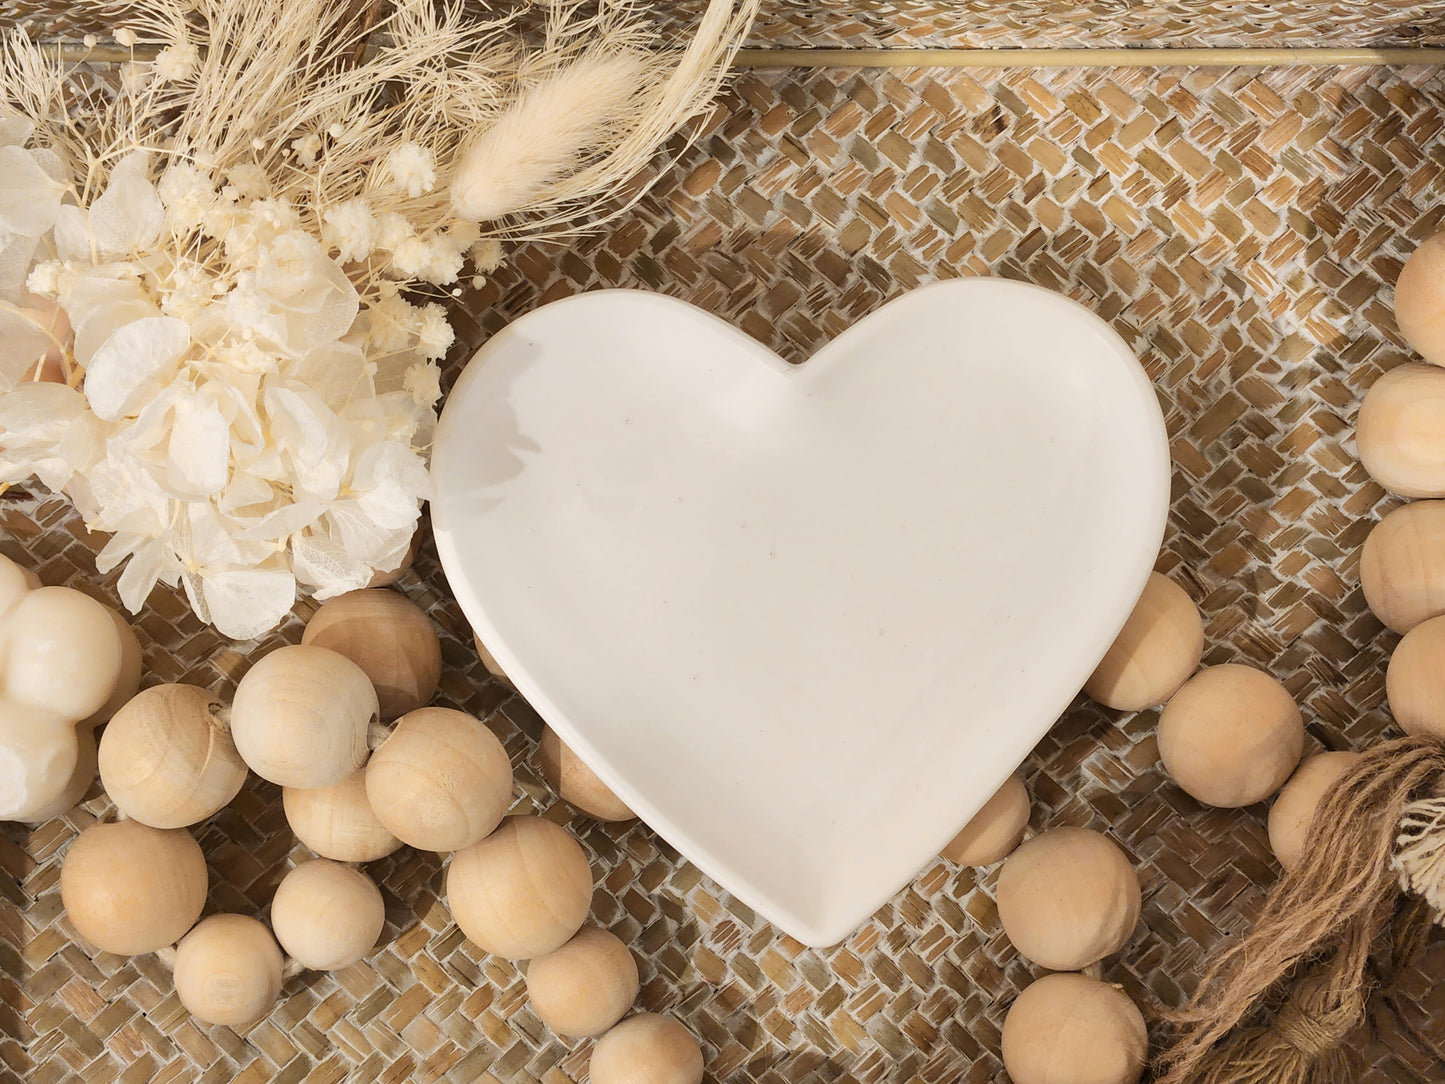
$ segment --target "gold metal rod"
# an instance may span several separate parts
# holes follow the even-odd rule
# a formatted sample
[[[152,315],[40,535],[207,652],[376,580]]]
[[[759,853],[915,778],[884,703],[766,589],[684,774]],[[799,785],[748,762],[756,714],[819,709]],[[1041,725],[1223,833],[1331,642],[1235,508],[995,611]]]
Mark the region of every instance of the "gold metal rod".
[[[1341,66],[1445,66],[1445,48],[1349,49],[1319,48],[1259,48],[967,49],[850,49],[810,48],[806,49],[743,49],[736,55],[735,66],[747,68],[782,67],[820,68],[841,67],[874,68],[972,67],[985,68],[1160,67]]]

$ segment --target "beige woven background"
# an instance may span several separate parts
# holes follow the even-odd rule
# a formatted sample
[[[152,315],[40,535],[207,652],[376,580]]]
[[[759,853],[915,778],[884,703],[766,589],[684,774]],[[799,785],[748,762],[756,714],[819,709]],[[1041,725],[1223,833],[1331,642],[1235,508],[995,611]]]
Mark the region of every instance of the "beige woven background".
[[[1138,352],[1166,407],[1175,463],[1173,515],[1159,567],[1185,585],[1206,614],[1210,662],[1246,660],[1276,672],[1305,707],[1312,746],[1360,747],[1384,732],[1383,663],[1393,641],[1367,613],[1356,580],[1357,548],[1386,501],[1354,461],[1350,427],[1362,389],[1404,356],[1389,313],[1390,285],[1411,245],[1443,225],[1445,88],[1430,70],[1278,70],[1205,72],[752,72],[741,77],[706,130],[634,213],[602,235],[564,248],[525,248],[479,293],[463,298],[472,343],[536,304],[588,287],[625,285],[675,294],[730,319],[796,362],[900,290],[945,276],[994,273],[1056,288],[1096,309]],[[368,961],[337,974],[304,976],[270,1017],[242,1034],[190,1020],[154,960],[89,955],[72,941],[57,895],[58,860],[75,832],[108,810],[98,792],[77,812],[31,831],[7,824],[0,835],[0,1067],[34,1084],[133,1082],[580,1081],[589,1048],[556,1042],[528,1010],[517,971],[469,946],[447,917],[439,858],[407,852],[374,866],[387,900],[386,944]],[[644,978],[643,1005],[677,1013],[703,1041],[713,1081],[1002,1082],[996,1052],[1002,1015],[1035,971],[1014,953],[996,924],[991,874],[934,864],[842,947],[814,952],[783,938],[697,873],[643,826],[602,827],[575,820],[597,876],[594,916],[636,946]],[[1207,811],[1174,788],[1155,766],[1154,713],[1119,716],[1079,702],[1025,763],[1036,828],[1081,823],[1109,831],[1135,860],[1146,890],[1141,929],[1105,972],[1147,1006],[1178,1002],[1210,947],[1247,924],[1276,873],[1263,833],[1263,810]],[[486,717],[513,753],[523,800],[568,823],[530,767],[540,720],[479,667],[429,543],[400,588],[430,610],[445,634],[443,700]],[[257,784],[199,833],[212,871],[211,909],[261,912],[294,849],[273,788]],[[1445,1081],[1445,937],[1438,934],[1396,1001],[1356,1038],[1372,1082]],[[262,645],[230,645],[198,625],[177,599],[158,592],[138,622],[152,679],[229,687],[254,653],[300,634],[298,618]],[[61,501],[0,498],[0,548],[42,575],[111,598],[111,579],[94,575],[88,539]]]

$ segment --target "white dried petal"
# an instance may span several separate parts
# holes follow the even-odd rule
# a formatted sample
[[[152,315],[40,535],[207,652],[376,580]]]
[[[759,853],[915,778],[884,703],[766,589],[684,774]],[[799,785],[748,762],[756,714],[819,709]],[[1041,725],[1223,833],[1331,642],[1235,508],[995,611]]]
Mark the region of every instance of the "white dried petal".
[[[273,628],[284,618],[295,601],[296,583],[292,572],[282,567],[225,570],[215,572],[207,571],[202,574],[202,592],[211,621],[222,634],[236,640],[252,639]]]
[[[0,147],[0,229],[32,237],[43,235],[54,226],[61,206],[63,187],[50,176],[29,150],[12,145]]]
[[[99,253],[91,234],[87,212],[78,207],[68,204],[61,207],[57,214],[53,234],[57,255],[63,261],[69,261],[90,263],[99,259]]]
[[[197,500],[208,498],[222,489],[227,481],[230,453],[230,435],[227,421],[213,402],[194,394],[180,399],[175,404],[173,426],[169,439],[166,476],[168,487],[179,499]]]
[[[27,316],[24,311],[8,305],[0,305],[0,392],[5,392],[22,380],[25,374],[51,347],[50,334],[39,322]]]
[[[88,367],[101,347],[121,328],[134,322],[159,315],[153,304],[140,298],[131,298],[97,305],[93,308],[79,307],[73,320],[75,329],[73,352],[76,359],[82,366]]]
[[[190,342],[189,328],[186,322],[161,316],[141,319],[118,328],[95,353],[86,371],[85,392],[94,412],[103,419],[113,421],[131,412],[168,382]]]
[[[34,130],[34,124],[27,117],[17,116],[0,116],[0,147],[17,146],[22,146],[32,137]]]
[[[90,206],[90,228],[102,254],[121,257],[153,248],[159,240],[165,221],[165,207],[149,177],[148,152],[136,151],[125,156],[112,170],[106,190]]]
[[[339,411],[354,400],[373,397],[372,373],[374,366],[359,347],[348,343],[331,341],[285,363],[284,372],[288,381],[303,385],[318,395],[332,410]]]
[[[23,287],[26,281],[38,242],[38,238],[21,235],[0,229],[0,293],[16,291]]]
[[[429,476],[424,463],[411,448],[397,441],[384,441],[365,449],[358,457],[352,473],[351,488],[359,494],[358,501],[365,513],[377,524],[384,528],[398,529],[414,523],[418,514],[420,501],[429,495]]]
[[[363,588],[370,582],[375,569],[347,552],[344,547],[324,536],[302,535],[293,539],[291,545],[293,568],[298,581],[312,588],[312,594],[320,601],[349,591]]]

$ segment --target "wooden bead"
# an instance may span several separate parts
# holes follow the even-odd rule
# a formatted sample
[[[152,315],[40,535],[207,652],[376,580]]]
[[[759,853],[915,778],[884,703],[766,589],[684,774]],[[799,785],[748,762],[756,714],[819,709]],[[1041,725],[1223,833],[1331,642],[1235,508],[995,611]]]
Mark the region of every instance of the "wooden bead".
[[[545,781],[566,802],[599,821],[612,822],[632,819],[636,816],[557,735],[550,727],[545,727],[539,744],[538,764]]]
[[[597,927],[583,927],[569,942],[552,952],[532,960],[527,967],[526,982],[529,999],[538,1018],[555,1033],[568,1038],[593,1037],[607,1031],[627,1013],[639,991],[639,976],[635,960],[626,945],[614,935]]]
[[[283,957],[269,929],[257,919],[235,914],[216,914],[199,923],[177,946],[174,975],[176,992],[182,1005],[193,1015],[205,1022],[240,1028],[255,1023],[268,1014],[278,1001],[283,983]]]
[[[349,658],[365,672],[375,689],[382,719],[389,721],[428,703],[437,691],[442,665],[439,639],[430,618],[416,604],[397,592],[384,589],[364,589],[343,594],[324,603],[307,623],[301,643],[331,649]]]
[[[1203,651],[1203,623],[1197,608],[1183,589],[1160,573],[1151,573],[1141,596],[1126,623],[1084,687],[1085,694],[1105,706],[1122,711],[1138,711],[1165,702],[1197,668]]]
[[[365,784],[372,811],[386,828],[408,846],[439,852],[461,850],[491,833],[501,821],[512,799],[513,779],[508,753],[486,724],[461,711],[428,706],[402,716],[391,735],[375,750],[365,770]]]
[[[502,669],[500,665],[485,646],[478,635],[474,631],[474,645],[479,657],[485,668],[491,675],[510,687],[514,687],[510,679]]]
[[[282,795],[285,816],[293,832],[300,841],[318,855],[341,862],[370,862],[394,853],[402,844],[375,816],[367,798],[364,768],[328,787],[311,789],[283,788]]]
[[[275,937],[287,953],[304,967],[316,970],[334,970],[348,967],[364,958],[375,946],[385,924],[384,901],[375,883],[363,872],[330,860],[316,859],[297,866],[283,878],[273,898],[270,918]]]
[[[455,854],[449,866],[446,885],[449,906],[461,932],[486,952],[513,959],[532,959],[560,948],[577,932],[589,911],[592,893],[592,879],[587,857],[579,843],[563,827],[533,816],[511,816],[488,837]]]
[[[99,754],[100,775],[107,793],[123,815],[157,828],[180,828],[198,823],[229,804],[244,784],[248,770],[234,747],[228,728],[219,720],[223,702],[208,691],[191,685],[172,684],[152,687],[138,694],[113,717],[102,735]]]
[[[1388,702],[1396,722],[1407,734],[1433,736],[1445,741],[1445,615],[1420,622],[1400,640],[1388,664],[1386,682]]]
[[[1010,776],[941,852],[942,858],[961,865],[984,866],[1001,861],[1017,848],[1027,829],[1031,810],[1029,795],[1022,781],[1017,776]]]
[[[591,1056],[589,1078],[591,1084],[701,1084],[705,1063],[699,1045],[687,1028],[673,1018],[651,1014],[640,1014],[617,1024],[597,1041]]]
[[[1445,501],[1429,500],[1403,505],[1386,515],[1371,531],[1363,547],[1360,564],[1360,580],[1367,604],[1378,619],[1392,630],[1403,634],[1424,620],[1445,613]]]
[[[1359,759],[1359,754],[1351,752],[1325,752],[1305,759],[1284,786],[1270,809],[1268,820],[1268,836],[1271,848],[1281,866],[1286,870],[1294,869],[1303,854],[1306,835],[1315,810],[1324,794],[1339,777]]]
[[[175,943],[199,918],[206,899],[208,879],[204,856],[194,838],[185,830],[160,830],[129,820],[117,823],[91,825],[76,838],[63,860],[60,878],[61,898],[67,917],[81,938],[105,951],[125,955],[151,952]]]
[[[1244,665],[1227,664],[1206,668],[1184,685],[1163,710],[1158,727],[1158,746],[1162,764],[1172,779],[1197,801],[1217,807],[1236,808],[1262,801],[1280,788],[1297,765],[1303,752],[1304,731],[1301,713],[1287,690],[1271,675]]]
[[[399,564],[395,568],[383,570],[376,572],[366,586],[370,588],[380,588],[390,586],[399,580],[413,565],[420,548],[422,534],[418,528],[413,534],[409,545]]]
[[[1045,832],[1022,844],[1006,861],[997,880],[997,907],[1002,926],[1021,956],[1051,970],[1070,971],[1081,969],[1123,948],[1137,924],[1141,903],[1139,878],[1121,849],[1107,837],[1085,828],[1065,827]]]
[[[1408,343],[1429,363],[1445,366],[1445,233],[1433,235],[1420,245],[1405,263],[1397,280],[1394,295],[1395,316],[1401,333]]]
[[[1363,399],[1357,423],[1356,442],[1361,463],[1376,482],[1392,493],[1411,498],[1445,497],[1445,368],[1412,363],[1399,366],[1380,376]]]
[[[286,787],[325,787],[344,779],[364,763],[368,753],[368,728],[378,718],[378,700],[368,677],[353,661],[331,650],[313,644],[281,647],[257,661],[240,681],[232,703],[231,728],[235,746],[250,769],[263,778]]]
[[[1142,1077],[1147,1057],[1147,1034],[1144,1019],[1136,1005],[1120,988],[1082,975],[1065,973],[1049,975],[1035,981],[1020,994],[1008,1011],[1002,1031],[1002,1059],[1013,1084],[1135,1084]]]
[[[6,614],[4,629],[7,648],[0,662],[0,685],[8,700],[39,708],[73,722],[93,716],[106,704],[123,675],[124,645],[109,609],[83,593],[66,587],[41,587],[24,594]]]

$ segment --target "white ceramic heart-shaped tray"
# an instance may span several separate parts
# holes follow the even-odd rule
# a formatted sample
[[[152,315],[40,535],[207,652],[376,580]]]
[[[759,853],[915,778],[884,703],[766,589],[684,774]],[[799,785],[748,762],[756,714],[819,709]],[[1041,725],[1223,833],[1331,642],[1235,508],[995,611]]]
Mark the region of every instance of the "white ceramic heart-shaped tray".
[[[1126,345],[1088,310],[1043,289],[997,279],[964,279],[927,286],[892,301],[796,368],[729,325],[676,299],[628,290],[589,293],[544,306],[499,332],[473,358],[448,398],[433,449],[433,525],[447,578],[472,626],[534,708],[652,828],[726,889],[807,945],[837,943],[918,873],[1025,757],[1072,699],[1127,617],[1157,554],[1169,501],[1169,456],[1155,391]]]

